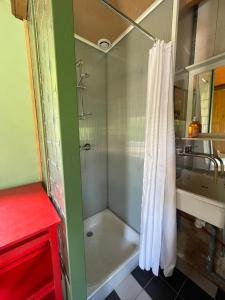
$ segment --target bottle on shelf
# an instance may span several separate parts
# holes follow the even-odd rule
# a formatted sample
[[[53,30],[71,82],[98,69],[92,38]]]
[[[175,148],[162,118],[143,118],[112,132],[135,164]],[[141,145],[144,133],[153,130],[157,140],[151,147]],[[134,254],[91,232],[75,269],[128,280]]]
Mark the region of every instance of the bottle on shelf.
[[[198,136],[201,132],[201,124],[197,119],[197,117],[193,117],[192,121],[189,126],[188,129],[188,137],[193,137],[191,138],[197,137],[198,137]]]

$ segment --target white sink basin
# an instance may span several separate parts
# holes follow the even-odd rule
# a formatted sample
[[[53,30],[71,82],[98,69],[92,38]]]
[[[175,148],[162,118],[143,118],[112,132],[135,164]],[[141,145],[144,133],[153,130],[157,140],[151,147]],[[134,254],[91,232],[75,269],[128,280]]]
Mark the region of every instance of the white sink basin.
[[[195,217],[203,220],[219,228],[225,228],[225,182],[224,178],[219,177],[216,185],[214,182],[212,176],[198,172],[190,171],[183,169],[181,175],[177,180],[177,209],[185,212]]]

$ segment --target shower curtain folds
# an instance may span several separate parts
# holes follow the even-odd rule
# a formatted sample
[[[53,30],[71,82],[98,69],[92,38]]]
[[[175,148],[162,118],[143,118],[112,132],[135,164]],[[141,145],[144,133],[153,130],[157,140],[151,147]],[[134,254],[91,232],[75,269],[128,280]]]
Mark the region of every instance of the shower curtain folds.
[[[173,78],[172,55],[172,42],[166,43],[163,41],[157,41],[149,53],[147,93],[146,116],[145,148],[142,201],[140,242],[140,251],[139,264],[142,269],[148,270],[152,269],[154,274],[158,276],[159,266],[164,270],[164,276],[171,276],[176,262],[176,196],[175,173],[175,146],[174,125],[173,102]]]

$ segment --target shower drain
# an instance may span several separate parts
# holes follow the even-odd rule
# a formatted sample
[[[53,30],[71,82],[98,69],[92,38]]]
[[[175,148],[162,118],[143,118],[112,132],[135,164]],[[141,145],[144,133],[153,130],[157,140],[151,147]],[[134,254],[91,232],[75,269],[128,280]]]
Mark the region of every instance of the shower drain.
[[[92,237],[93,236],[93,232],[92,231],[88,231],[90,232],[87,232],[86,236],[87,234],[87,237]]]

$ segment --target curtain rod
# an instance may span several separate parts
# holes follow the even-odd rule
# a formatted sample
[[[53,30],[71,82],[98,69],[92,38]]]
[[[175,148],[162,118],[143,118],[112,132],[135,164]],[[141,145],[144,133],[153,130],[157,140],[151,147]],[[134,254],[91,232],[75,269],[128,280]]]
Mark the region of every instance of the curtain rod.
[[[134,21],[126,15],[120,11],[111,4],[109,3],[105,0],[101,0],[101,2],[102,2],[107,6],[114,12],[118,15],[122,17],[122,18],[126,20],[136,28],[144,34],[154,42],[158,41],[157,40],[157,38],[156,38],[141,26]]]

